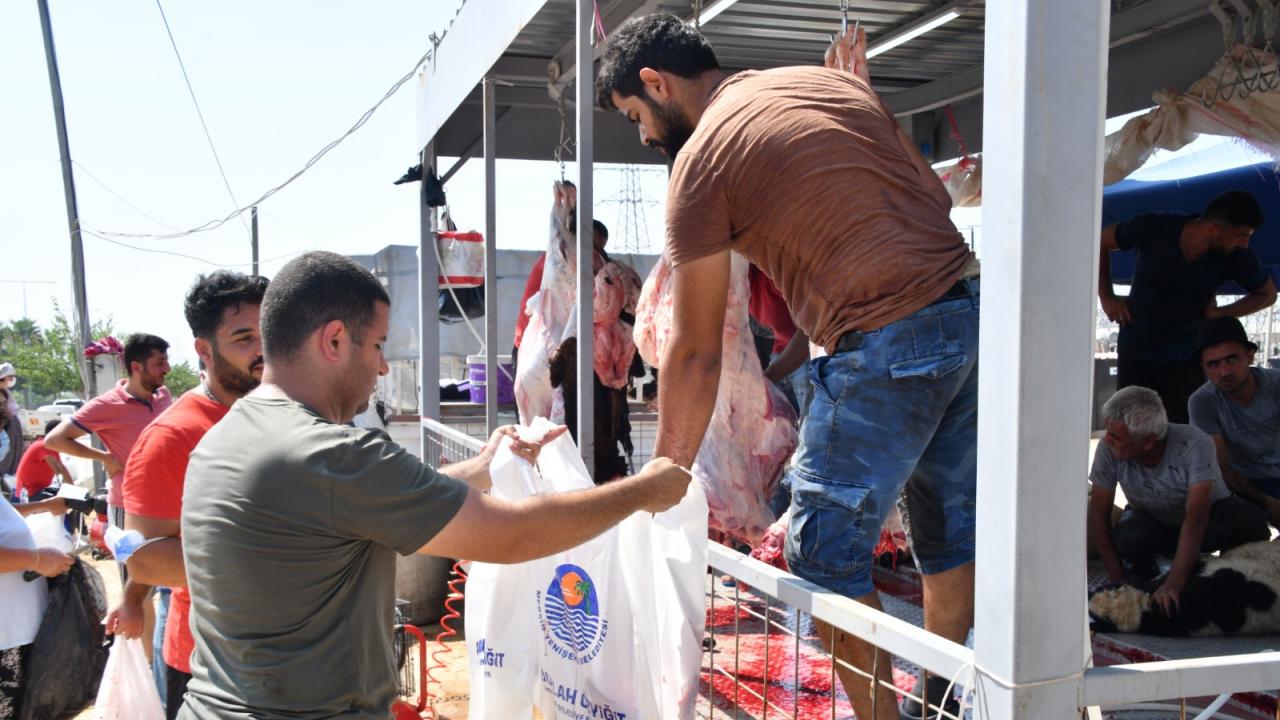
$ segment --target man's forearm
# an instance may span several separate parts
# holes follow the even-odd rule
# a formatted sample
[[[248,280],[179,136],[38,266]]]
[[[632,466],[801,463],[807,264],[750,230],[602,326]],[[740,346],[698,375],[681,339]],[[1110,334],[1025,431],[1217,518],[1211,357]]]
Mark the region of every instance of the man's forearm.
[[[5,573],[29,570],[37,566],[37,550],[10,548],[0,547],[0,573]]]
[[[1203,543],[1208,521],[1207,512],[1201,516],[1193,517],[1189,516],[1185,519],[1180,531],[1177,549],[1169,575],[1169,579],[1174,581],[1178,586],[1184,585],[1191,575],[1198,560]]]
[[[645,485],[635,476],[613,481],[594,488],[564,493],[555,493],[528,498],[511,503],[514,507],[501,533],[511,541],[499,547],[491,558],[477,557],[472,559],[500,563],[518,563],[546,556],[583,544],[619,523],[642,506]],[[492,530],[477,528],[475,532],[493,533]],[[546,532],[546,528],[558,528],[554,533]]]
[[[489,468],[492,458],[485,453],[481,454],[471,458],[451,464],[441,468],[441,472],[455,479],[460,481],[481,492],[486,492],[491,486],[492,482],[489,472]]]
[[[1224,480],[1230,490],[1242,498],[1256,504],[1263,504],[1269,496],[1264,492],[1250,479],[1245,477],[1236,470],[1225,463],[1220,464]]]
[[[719,353],[713,356],[685,350],[673,344],[660,370],[658,428],[653,457],[667,457],[680,466],[689,468],[693,463],[714,410],[720,377],[721,359]]]
[[[1115,297],[1110,265],[1110,259],[1111,251],[1103,248],[1100,253],[1099,266],[1098,295],[1100,300],[1107,300]]]
[[[99,462],[106,463],[108,459],[113,458],[111,454],[84,444],[75,440],[60,439],[52,443],[46,442],[46,447],[61,453]]]
[[[122,595],[122,601],[128,604],[139,606],[143,603],[151,591],[153,586],[140,582],[134,577],[131,576],[125,586]]]
[[[1104,517],[1095,512],[1090,512],[1089,521],[1092,528],[1095,541],[1095,548],[1103,562],[1109,577],[1114,582],[1119,582],[1126,578],[1125,570],[1117,553],[1112,539],[1109,513]]]
[[[169,537],[150,542],[140,547],[128,558],[127,565],[131,577],[139,582],[157,586],[172,587],[186,587],[185,564],[182,553],[182,542],[180,537]]]
[[[801,366],[809,358],[808,337],[804,332],[797,329],[795,333],[784,349],[775,360],[771,362],[765,373],[767,378],[774,382],[778,382],[785,378]]]
[[[1276,297],[1274,292],[1254,292],[1244,296],[1232,303],[1217,308],[1216,316],[1228,316],[1240,318],[1267,308],[1275,303]]]

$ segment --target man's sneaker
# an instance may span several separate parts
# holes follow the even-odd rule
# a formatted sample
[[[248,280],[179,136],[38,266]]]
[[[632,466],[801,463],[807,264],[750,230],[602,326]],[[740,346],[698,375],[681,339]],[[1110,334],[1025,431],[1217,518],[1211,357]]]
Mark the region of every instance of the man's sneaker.
[[[953,695],[943,698],[946,694],[950,683],[944,678],[931,676],[928,682],[926,695],[930,706],[927,715],[918,699],[913,696],[904,697],[899,709],[902,720],[920,720],[924,717],[928,720],[936,720],[946,717],[939,715],[936,708],[941,707],[948,714],[955,717],[960,717],[960,705]],[[921,687],[922,682],[917,682],[917,690]]]

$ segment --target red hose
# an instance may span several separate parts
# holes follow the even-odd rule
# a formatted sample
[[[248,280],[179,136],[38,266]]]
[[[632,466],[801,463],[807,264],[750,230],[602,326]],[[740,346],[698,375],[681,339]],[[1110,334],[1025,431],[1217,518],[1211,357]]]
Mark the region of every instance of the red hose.
[[[461,567],[465,561],[459,560],[454,565],[451,571],[451,578],[447,584],[449,591],[444,602],[445,613],[440,620],[441,631],[435,637],[436,649],[430,653],[430,665],[423,672],[423,701],[425,705],[426,718],[435,718],[435,708],[430,704],[431,695],[430,684],[440,682],[432,676],[436,670],[443,669],[446,665],[439,657],[452,651],[445,641],[459,633],[449,624],[462,616],[456,605],[464,599],[463,585],[468,577]]]

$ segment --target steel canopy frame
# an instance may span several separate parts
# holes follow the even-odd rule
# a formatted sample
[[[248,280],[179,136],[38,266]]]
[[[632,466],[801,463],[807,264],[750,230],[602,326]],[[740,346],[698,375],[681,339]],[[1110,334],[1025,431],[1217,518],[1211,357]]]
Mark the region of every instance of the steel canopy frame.
[[[1280,653],[1092,668],[1085,668],[1085,506],[1081,484],[1087,474],[1097,242],[1101,208],[1101,157],[1106,99],[1110,12],[1108,0],[1003,0],[988,4],[984,58],[986,166],[983,218],[987,248],[984,257],[978,443],[978,514],[975,646],[969,666],[966,652],[900,627],[871,609],[840,603],[795,583],[780,588],[795,606],[827,607],[855,618],[847,630],[964,681],[973,671],[977,718],[1075,720],[1084,707],[1215,693],[1270,689],[1280,675]],[[434,105],[422,119],[425,161],[434,162],[430,140],[546,0],[469,0],[449,31],[449,54],[433,58],[429,83],[445,68],[453,75],[428,104]],[[438,328],[435,324],[434,256],[428,244],[434,216],[424,209],[421,258],[423,419],[438,415]],[[579,399],[583,449],[591,446],[591,235],[579,236]],[[592,91],[590,78],[577,88],[579,228],[591,227]],[[592,0],[576,0],[575,66],[590,67]],[[493,102],[485,102],[485,129],[494,128]],[[493,141],[485,141],[486,163],[497,153]],[[460,40],[479,43],[452,54]],[[489,323],[487,345],[495,347]]]

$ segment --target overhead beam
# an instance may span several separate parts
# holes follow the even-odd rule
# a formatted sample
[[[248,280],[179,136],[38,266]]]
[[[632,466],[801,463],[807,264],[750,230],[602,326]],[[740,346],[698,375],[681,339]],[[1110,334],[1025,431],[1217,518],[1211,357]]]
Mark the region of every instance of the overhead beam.
[[[486,136],[483,130],[480,136],[476,138],[458,158],[450,168],[440,179],[442,185],[446,184],[477,151],[486,140]],[[517,108],[509,107],[498,113],[494,121],[494,136],[517,111]]]
[[[1202,0],[1160,0],[1146,3],[1130,10],[1118,13],[1111,18],[1110,49],[1115,49],[1197,20],[1207,15],[1207,4]],[[895,115],[905,115],[932,110],[980,94],[983,89],[983,66],[979,64],[949,76],[921,86],[885,97],[885,103]],[[875,64],[871,63],[874,77]]]
[[[553,97],[562,92],[575,79],[578,63],[575,57],[575,45],[571,41],[560,48],[555,54],[548,66],[550,77],[549,91]],[[601,11],[601,18],[606,30],[616,27],[630,18],[647,15],[659,9],[663,3],[662,0],[618,0]],[[739,0],[720,0],[703,8],[702,15],[709,21],[735,4]],[[593,63],[603,55],[607,44],[602,41],[593,48],[591,56]],[[690,14],[684,18],[686,22],[692,22],[695,18]]]
[[[429,60],[418,76],[417,110],[418,118],[417,126],[419,147],[425,147],[475,88],[477,74],[494,66],[527,24],[546,4],[547,0],[489,0],[463,4],[444,36],[435,47]]]
[[[549,92],[554,97],[563,92],[576,76],[577,60],[577,46],[575,41],[570,41],[561,47],[546,66],[549,77]],[[646,15],[655,11],[661,6],[661,0],[616,0],[601,10],[601,20],[607,31],[619,25],[632,17]],[[606,46],[606,42],[601,42],[591,50],[592,62],[602,56]]]

